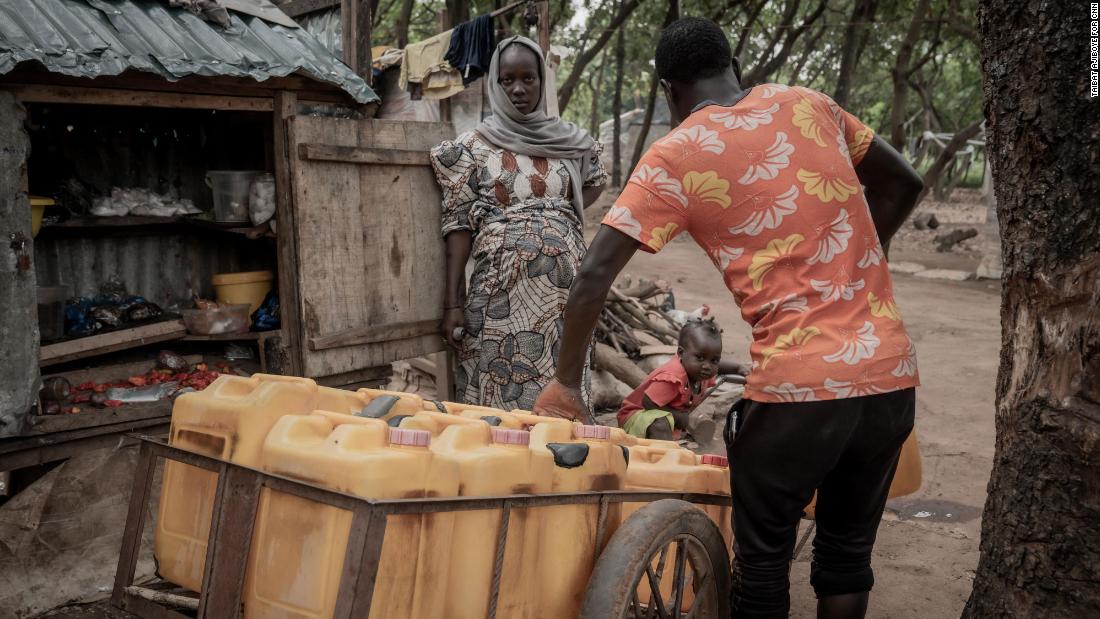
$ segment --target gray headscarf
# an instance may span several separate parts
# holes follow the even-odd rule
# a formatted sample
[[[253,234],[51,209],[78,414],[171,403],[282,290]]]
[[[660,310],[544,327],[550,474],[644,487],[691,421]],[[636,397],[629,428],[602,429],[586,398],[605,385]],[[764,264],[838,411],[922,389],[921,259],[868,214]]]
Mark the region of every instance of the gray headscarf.
[[[595,142],[588,133],[574,124],[548,115],[546,111],[546,69],[544,56],[535,42],[523,36],[514,36],[501,41],[496,48],[492,57],[488,78],[489,97],[492,114],[477,127],[477,132],[490,142],[507,151],[532,157],[558,158],[564,161],[570,173],[573,201],[578,219],[583,222],[584,202],[582,192],[583,179],[588,167],[588,154]],[[542,86],[539,102],[531,113],[523,114],[516,109],[499,82],[499,60],[503,50],[513,44],[523,45],[534,52],[538,60]]]

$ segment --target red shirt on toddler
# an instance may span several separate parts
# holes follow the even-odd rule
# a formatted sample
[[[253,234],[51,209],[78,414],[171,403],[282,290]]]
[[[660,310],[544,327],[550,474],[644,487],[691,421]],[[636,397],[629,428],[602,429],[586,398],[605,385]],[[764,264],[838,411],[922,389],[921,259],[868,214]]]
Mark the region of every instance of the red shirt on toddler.
[[[647,396],[651,402],[661,409],[682,411],[691,409],[697,399],[708,389],[716,384],[716,377],[703,381],[698,394],[692,393],[690,380],[678,356],[674,356],[671,360],[654,370],[630,395],[625,398],[617,415],[619,426],[624,427],[628,418],[636,412],[646,408],[643,402],[643,396]]]

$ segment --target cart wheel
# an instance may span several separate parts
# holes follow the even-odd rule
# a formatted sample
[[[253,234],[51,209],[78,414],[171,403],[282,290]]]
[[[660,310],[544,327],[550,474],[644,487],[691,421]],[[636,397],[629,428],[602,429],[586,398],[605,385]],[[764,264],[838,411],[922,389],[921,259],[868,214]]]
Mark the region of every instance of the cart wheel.
[[[630,516],[614,534],[597,562],[587,589],[580,617],[593,619],[622,618],[690,619],[727,617],[731,575],[728,551],[719,530],[703,511],[688,502],[672,499],[664,499],[646,505]],[[649,594],[653,589],[661,592],[655,596]]]

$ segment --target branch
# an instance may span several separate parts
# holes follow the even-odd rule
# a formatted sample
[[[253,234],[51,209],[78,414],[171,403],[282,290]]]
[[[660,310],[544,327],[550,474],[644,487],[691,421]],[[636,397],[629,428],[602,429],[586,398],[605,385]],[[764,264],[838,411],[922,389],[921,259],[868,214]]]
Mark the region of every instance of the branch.
[[[789,30],[779,53],[765,64],[756,68],[745,77],[744,84],[752,85],[762,81],[785,63],[790,54],[797,39],[815,22],[822,16],[829,0],[821,0],[815,10],[795,29]]]
[[[762,0],[754,5],[741,31],[737,45],[734,51],[734,56],[739,57],[743,52],[748,40],[751,30],[768,0]]]
[[[920,203],[932,188],[937,184],[939,177],[947,166],[954,158],[955,154],[971,139],[978,135],[985,120],[979,119],[961,131],[956,133],[926,172],[923,178],[924,187],[918,196],[916,204]]]
[[[602,32],[591,48],[586,49],[578,56],[570,73],[559,91],[558,101],[560,113],[564,113],[572,97],[584,71],[588,64],[594,59],[610,40],[613,35],[624,23],[630,15],[640,4],[641,0],[625,0],[621,5],[609,24]]]

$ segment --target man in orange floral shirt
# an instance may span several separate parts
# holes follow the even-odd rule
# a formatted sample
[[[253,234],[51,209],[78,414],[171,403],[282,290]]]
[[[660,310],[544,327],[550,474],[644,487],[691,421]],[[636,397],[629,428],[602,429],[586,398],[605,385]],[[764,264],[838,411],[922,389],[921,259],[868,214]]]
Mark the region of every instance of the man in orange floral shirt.
[[[811,581],[819,598],[819,617],[863,617],[872,583],[871,551],[901,446],[912,428],[918,378],[915,353],[895,301],[884,248],[914,207],[921,179],[895,150],[825,95],[806,88],[770,84],[741,88],[739,67],[720,28],[705,19],[679,19],[662,33],[655,61],[677,128],[650,147],[606,218],[585,259],[571,291],[557,373],[535,406],[539,412],[570,417],[587,415],[577,392],[586,344],[612,282],[638,248],[655,253],[686,231],[718,267],[744,318],[753,328],[752,369],[737,419],[736,438],[727,444],[731,463],[735,542],[733,612],[735,617],[786,617],[789,610],[789,567],[801,512],[817,489],[817,525]]]

